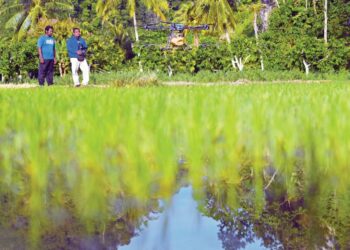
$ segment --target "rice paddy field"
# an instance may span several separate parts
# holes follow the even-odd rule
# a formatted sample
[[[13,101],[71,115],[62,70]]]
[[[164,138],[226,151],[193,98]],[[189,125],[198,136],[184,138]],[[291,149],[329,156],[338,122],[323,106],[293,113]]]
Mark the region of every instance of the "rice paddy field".
[[[0,249],[117,249],[130,246],[157,217],[174,204],[174,195],[182,194],[182,190],[191,190],[191,196],[199,215],[216,222],[215,236],[221,249],[276,249],[348,249],[350,240],[350,85],[344,82],[318,84],[253,84],[234,86],[207,86],[128,88],[85,88],[81,89],[62,87],[19,89],[0,89]],[[172,244],[163,245],[168,224],[165,219],[162,238],[152,244],[157,247],[143,249],[181,249]],[[201,249],[189,243],[187,249]],[[203,236],[202,241],[209,239]]]

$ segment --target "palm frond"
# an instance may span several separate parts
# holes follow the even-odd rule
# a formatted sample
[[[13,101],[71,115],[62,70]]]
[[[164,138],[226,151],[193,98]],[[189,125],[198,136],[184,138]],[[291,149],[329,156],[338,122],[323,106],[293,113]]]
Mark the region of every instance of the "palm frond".
[[[45,8],[47,11],[51,16],[55,16],[60,15],[60,17],[64,16],[66,17],[73,12],[74,8],[73,8],[72,4],[64,2],[54,1],[50,2],[48,2],[45,4]]]
[[[31,15],[27,15],[21,26],[19,28],[17,32],[17,36],[18,40],[21,40],[26,35],[28,30],[32,23]]]
[[[120,3],[120,0],[98,0],[96,6],[96,10],[98,18],[99,16],[102,20],[102,22],[106,22],[109,21],[110,18],[113,18]]]
[[[145,6],[149,9],[150,9],[159,17],[163,20],[165,20],[166,19],[165,14],[169,9],[168,1],[164,0],[144,0]]]
[[[14,15],[9,19],[7,21],[4,26],[5,28],[6,29],[17,30],[17,29],[23,21],[25,17],[25,11],[21,11],[23,12],[19,12]]]
[[[23,11],[23,9],[24,9],[22,4],[13,4],[11,5],[7,5],[1,6],[0,15],[0,17],[8,17],[9,15],[11,16],[15,13]]]
[[[129,11],[129,15],[132,17],[134,17],[136,8],[136,0],[128,0],[127,2],[127,6]]]

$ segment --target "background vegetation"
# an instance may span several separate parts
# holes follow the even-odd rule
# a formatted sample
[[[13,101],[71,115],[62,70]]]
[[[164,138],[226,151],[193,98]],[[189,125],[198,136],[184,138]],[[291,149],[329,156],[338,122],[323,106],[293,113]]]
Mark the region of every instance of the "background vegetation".
[[[349,69],[350,63],[349,37],[350,33],[350,7],[347,0],[281,1],[267,1],[197,0],[189,1],[167,0],[160,1],[142,0],[93,1],[89,0],[75,1],[13,1],[0,1],[1,9],[0,27],[2,31],[0,37],[0,77],[3,82],[31,78],[37,76],[37,63],[36,40],[43,32],[44,27],[48,24],[54,25],[57,45],[59,63],[56,74],[63,76],[69,72],[69,63],[64,41],[70,36],[72,27],[80,27],[89,45],[88,59],[93,72],[106,71],[153,71],[174,75],[180,73],[194,74],[201,71],[220,72],[255,70],[280,71],[305,71],[307,66],[311,72],[330,73]],[[147,31],[142,28],[145,24],[156,23],[161,20],[175,21],[193,25],[205,23],[212,24],[209,31],[201,31],[199,37],[201,46],[197,47],[192,45],[198,33],[188,33],[187,42],[191,48],[184,50],[160,50],[166,44],[168,31]],[[237,62],[242,62],[240,70]]]

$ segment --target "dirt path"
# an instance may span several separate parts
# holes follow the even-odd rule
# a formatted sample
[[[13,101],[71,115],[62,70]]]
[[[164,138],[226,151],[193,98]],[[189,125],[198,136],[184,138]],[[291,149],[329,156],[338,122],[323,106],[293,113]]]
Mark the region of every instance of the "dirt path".
[[[202,86],[212,86],[217,85],[215,86],[222,85],[238,85],[259,84],[272,84],[270,83],[277,84],[282,84],[289,83],[302,84],[325,83],[329,83],[332,81],[330,80],[284,80],[264,81],[254,81],[246,80],[242,79],[242,80],[233,81],[229,81],[225,82],[226,81],[219,82],[221,81],[215,82],[206,82],[208,83],[181,81],[173,81],[163,82],[164,85],[171,86],[191,86],[195,85]]]
[[[31,84],[25,83],[23,84],[0,84],[0,89],[20,89],[35,88],[39,88],[39,85],[37,84]],[[107,85],[88,85],[89,89],[91,87],[100,88],[104,88],[109,86]],[[53,86],[65,87],[69,87],[73,88],[73,86],[71,85],[55,85]],[[44,88],[46,88],[49,86],[45,85]],[[80,88],[86,88],[81,86]]]
[[[163,85],[168,86],[212,86],[217,85],[215,86],[224,85],[232,85],[232,86],[252,84],[268,84],[273,83],[277,84],[286,83],[305,84],[320,83],[329,83],[332,81],[330,80],[285,80],[263,81],[254,81],[246,80],[242,79],[244,80],[240,80],[228,82],[209,82],[205,83],[188,81],[170,81],[162,82]],[[35,88],[40,87],[36,84],[33,84],[25,83],[23,84],[0,84],[0,89],[14,89],[31,88]],[[89,85],[89,87],[95,87],[100,88],[109,87],[109,85],[108,84],[104,85],[100,84],[102,85]],[[67,87],[71,87],[73,86],[69,86]]]
[[[24,88],[34,88],[39,86],[35,84],[31,84],[25,83],[23,84],[0,84],[0,89],[15,89],[19,88],[17,89]]]

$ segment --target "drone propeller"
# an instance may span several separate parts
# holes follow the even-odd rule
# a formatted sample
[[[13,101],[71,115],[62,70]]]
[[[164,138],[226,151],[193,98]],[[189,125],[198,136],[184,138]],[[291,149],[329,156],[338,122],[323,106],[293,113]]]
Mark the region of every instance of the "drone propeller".
[[[148,30],[154,31],[163,30],[168,30],[169,28],[165,26],[161,25],[159,25],[159,23],[157,24],[148,24],[141,26],[143,29]]]
[[[163,21],[159,21],[159,23],[172,24],[180,24],[186,26],[197,26],[195,25],[191,25],[177,22]],[[215,24],[198,24],[198,26],[205,25],[209,25],[210,26]]]
[[[147,30],[157,31],[160,30],[181,31],[181,32],[184,31],[185,29],[192,30],[209,30],[210,25],[213,25],[211,24],[191,25],[166,21],[161,21],[157,23],[155,23],[147,24],[141,27]],[[168,25],[169,26],[161,25],[164,24]]]
[[[204,24],[202,25],[192,26],[188,26],[188,29],[191,30],[209,30],[209,26],[208,24]]]

